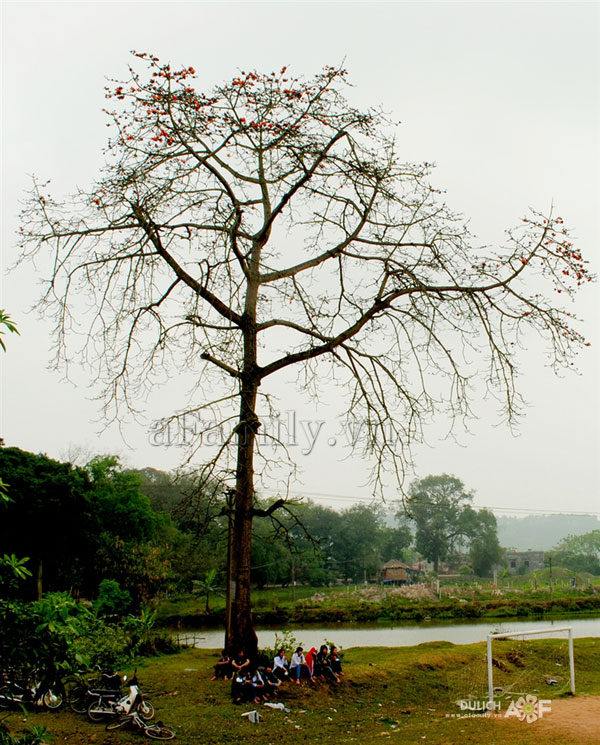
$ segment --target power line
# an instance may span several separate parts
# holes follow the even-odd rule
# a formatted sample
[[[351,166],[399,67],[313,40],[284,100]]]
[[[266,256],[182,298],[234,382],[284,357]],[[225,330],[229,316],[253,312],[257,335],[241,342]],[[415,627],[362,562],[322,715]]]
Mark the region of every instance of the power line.
[[[559,515],[588,516],[593,516],[600,517],[600,512],[590,511],[541,509],[533,508],[504,507],[481,505],[472,505],[474,509],[478,510],[485,509],[494,513],[505,513]],[[312,492],[296,490],[289,490],[287,493],[292,496],[321,500],[349,502],[370,504],[377,500],[377,497],[370,496],[346,495],[323,492]],[[259,490],[277,495],[281,494],[281,490],[266,487]],[[162,489],[165,485],[155,484],[145,484],[144,489],[154,489],[158,490]],[[401,501],[400,499],[386,500],[386,504],[391,504]]]
[[[503,507],[480,505],[473,505],[473,509],[485,509],[493,513],[500,512],[504,512],[524,514],[570,515],[579,516],[595,516],[600,517],[600,512],[588,511],[542,509],[532,508]],[[371,503],[376,501],[377,497],[367,496],[345,495],[323,492],[313,492],[294,490],[289,490],[287,493],[292,496],[296,496],[302,498],[334,500],[357,503]],[[270,488],[265,488],[260,491],[262,491],[280,494],[281,490]],[[402,500],[398,499],[387,500],[387,505]]]

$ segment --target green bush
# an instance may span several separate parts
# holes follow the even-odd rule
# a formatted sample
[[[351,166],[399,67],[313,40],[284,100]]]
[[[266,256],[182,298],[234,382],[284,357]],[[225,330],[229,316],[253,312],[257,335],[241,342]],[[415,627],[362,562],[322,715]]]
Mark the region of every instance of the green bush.
[[[98,596],[94,604],[94,609],[98,616],[113,616],[118,618],[122,617],[128,613],[132,606],[132,600],[130,592],[121,588],[116,580],[105,579],[99,584]]]
[[[74,644],[75,639],[84,631],[91,613],[65,593],[49,594],[41,601],[32,603],[0,601],[0,662],[3,668],[11,668],[22,670],[40,669],[45,675],[59,677],[65,673],[80,666],[84,661],[78,654]]]
[[[104,668],[115,669],[127,663],[131,659],[132,641],[130,634],[119,625],[109,623],[99,617],[93,617],[84,633],[76,639],[75,646],[80,657],[85,660],[90,667],[98,665]]]
[[[32,603],[0,601],[0,669],[30,670],[36,668],[53,677],[62,678],[84,666],[98,665],[115,668],[128,664],[137,655],[172,652],[178,648],[167,632],[154,630],[155,613],[143,612],[139,618],[131,617],[119,623],[110,622],[106,617],[98,616],[65,593],[48,594],[42,601]]]

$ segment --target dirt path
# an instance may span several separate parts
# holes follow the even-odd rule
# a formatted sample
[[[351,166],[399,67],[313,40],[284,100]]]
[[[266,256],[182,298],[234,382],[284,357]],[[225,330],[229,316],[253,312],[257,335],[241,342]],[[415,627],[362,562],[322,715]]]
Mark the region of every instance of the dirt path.
[[[553,700],[551,704],[551,712],[544,714],[543,718],[529,724],[515,720],[496,720],[503,728],[507,726],[517,730],[521,736],[525,734],[524,727],[532,728],[526,732],[542,745],[547,742],[559,741],[567,745],[600,745],[600,697],[584,696],[578,696],[572,699]]]
[[[548,716],[538,721],[537,731],[543,736],[543,732],[550,728],[553,732],[563,732],[567,743],[569,737],[574,738],[573,742],[580,743],[589,742],[600,743],[600,697],[587,697],[583,696],[572,699],[557,700],[552,702],[552,711]]]

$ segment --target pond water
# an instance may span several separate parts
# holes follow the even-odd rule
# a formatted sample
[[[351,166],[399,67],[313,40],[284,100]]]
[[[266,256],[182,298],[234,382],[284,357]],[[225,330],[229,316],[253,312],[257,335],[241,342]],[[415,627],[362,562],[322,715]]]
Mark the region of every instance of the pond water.
[[[425,642],[448,641],[457,644],[467,644],[484,641],[489,633],[500,632],[504,633],[571,626],[573,637],[600,637],[600,617],[570,619],[565,617],[556,619],[492,620],[458,623],[453,622],[427,621],[398,624],[392,626],[376,625],[334,625],[327,627],[307,627],[289,628],[296,640],[306,648],[317,647],[326,639],[344,648],[378,646],[396,647],[417,645]],[[222,629],[211,630],[192,630],[176,633],[180,640],[200,648],[222,648],[224,633]],[[277,630],[258,628],[259,647],[273,647]],[[557,632],[553,634],[545,634],[544,637],[555,636],[567,638],[567,632]]]

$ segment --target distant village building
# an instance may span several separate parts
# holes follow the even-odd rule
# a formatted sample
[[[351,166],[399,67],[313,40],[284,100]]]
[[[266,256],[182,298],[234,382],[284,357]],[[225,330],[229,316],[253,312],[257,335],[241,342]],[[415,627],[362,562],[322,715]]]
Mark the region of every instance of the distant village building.
[[[540,570],[544,568],[544,551],[529,550],[527,551],[506,551],[506,561],[508,572],[515,575],[522,573],[526,573]]]
[[[416,572],[409,565],[397,560],[391,560],[382,566],[382,578],[383,584],[391,584],[404,585],[413,583]]]

